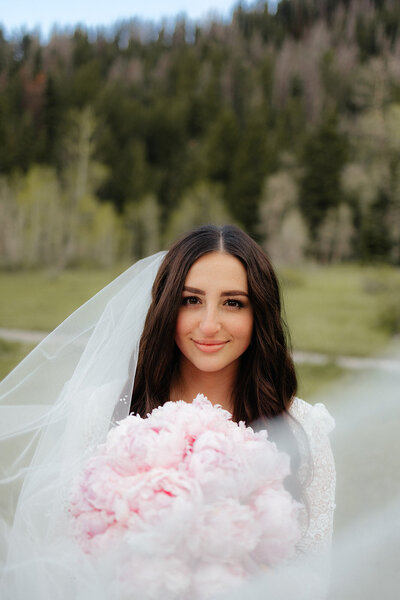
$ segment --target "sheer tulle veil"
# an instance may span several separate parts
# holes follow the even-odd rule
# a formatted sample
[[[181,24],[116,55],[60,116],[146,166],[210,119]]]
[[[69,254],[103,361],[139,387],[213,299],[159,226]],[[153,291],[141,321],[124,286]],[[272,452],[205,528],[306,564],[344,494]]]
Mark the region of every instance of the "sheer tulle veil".
[[[0,507],[1,511],[0,556],[3,568],[0,589],[2,598],[53,597],[79,597],[84,587],[75,590],[71,575],[76,568],[78,558],[67,549],[63,534],[67,519],[66,504],[71,480],[92,448],[103,441],[112,423],[127,416],[135,370],[139,342],[150,301],[152,283],[165,254],[161,252],[136,263],[75,312],[46,338],[0,385]]]

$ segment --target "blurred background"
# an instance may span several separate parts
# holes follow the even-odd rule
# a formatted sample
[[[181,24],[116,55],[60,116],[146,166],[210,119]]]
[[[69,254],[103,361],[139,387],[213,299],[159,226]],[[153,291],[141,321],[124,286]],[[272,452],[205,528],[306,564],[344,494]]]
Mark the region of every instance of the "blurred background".
[[[135,3],[112,3],[102,17],[103,3],[68,3],[60,15],[44,0],[31,5],[3,6],[0,21],[0,376],[4,377],[44,335],[131,263],[166,246],[181,233],[203,222],[239,224],[266,249],[279,271],[300,381],[300,394],[308,399],[342,375],[373,367],[396,367],[386,346],[400,335],[400,3],[396,0],[283,0],[279,2],[149,3],[148,7],[135,8]]]

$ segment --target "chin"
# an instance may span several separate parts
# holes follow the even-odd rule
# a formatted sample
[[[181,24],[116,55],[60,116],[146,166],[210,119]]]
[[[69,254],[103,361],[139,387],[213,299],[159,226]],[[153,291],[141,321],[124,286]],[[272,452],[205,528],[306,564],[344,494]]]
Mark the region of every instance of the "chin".
[[[198,370],[205,373],[217,373],[230,368],[234,368],[237,362],[237,358],[229,362],[221,361],[222,362],[216,361],[192,361],[192,365]]]

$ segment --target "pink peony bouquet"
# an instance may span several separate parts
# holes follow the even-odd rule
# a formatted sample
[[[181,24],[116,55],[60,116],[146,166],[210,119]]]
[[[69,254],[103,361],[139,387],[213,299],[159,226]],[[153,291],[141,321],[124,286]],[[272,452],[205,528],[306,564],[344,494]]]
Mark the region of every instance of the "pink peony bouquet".
[[[230,413],[212,404],[201,394],[191,404],[183,402],[168,402],[155,410],[145,419],[131,414],[110,431],[106,440],[89,460],[73,485],[70,508],[73,534],[85,552],[95,560],[119,548],[118,571],[120,597],[137,599],[205,600],[227,591],[263,569],[272,568],[292,557],[299,537],[298,505],[284,488],[283,481],[289,473],[289,458],[268,440],[266,431],[254,432],[250,427],[232,422]]]

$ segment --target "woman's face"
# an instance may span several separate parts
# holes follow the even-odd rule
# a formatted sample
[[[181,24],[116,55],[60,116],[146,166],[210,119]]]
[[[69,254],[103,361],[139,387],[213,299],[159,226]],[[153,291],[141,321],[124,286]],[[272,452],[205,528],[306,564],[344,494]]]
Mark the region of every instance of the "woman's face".
[[[181,307],[179,311],[176,327],[175,341],[182,355],[181,368],[187,360],[197,370],[210,373],[231,369],[235,373],[240,357],[250,345],[253,327],[253,311],[248,296],[247,274],[245,268],[237,258],[225,253],[212,252],[201,257],[191,266],[185,281]]]

